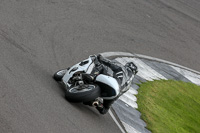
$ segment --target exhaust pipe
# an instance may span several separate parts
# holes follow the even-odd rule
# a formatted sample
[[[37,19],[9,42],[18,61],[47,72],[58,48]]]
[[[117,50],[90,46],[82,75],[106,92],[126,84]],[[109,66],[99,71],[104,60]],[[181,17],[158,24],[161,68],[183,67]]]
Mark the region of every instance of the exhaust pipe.
[[[98,101],[94,101],[92,104],[93,107],[98,107],[99,103]]]

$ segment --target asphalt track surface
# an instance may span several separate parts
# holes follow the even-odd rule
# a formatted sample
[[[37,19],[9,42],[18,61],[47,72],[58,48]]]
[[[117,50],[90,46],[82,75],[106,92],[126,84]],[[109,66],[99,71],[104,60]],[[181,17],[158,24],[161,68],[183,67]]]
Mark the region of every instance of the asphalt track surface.
[[[200,2],[197,0],[134,0],[128,0],[124,1],[118,0],[40,0],[0,0],[0,87],[0,132],[13,132],[17,133],[28,132],[35,132],[39,133],[50,132],[63,132],[100,133],[104,132],[108,133],[120,131],[112,119],[108,114],[103,116],[98,114],[97,110],[78,104],[71,104],[65,100],[63,91],[57,83],[52,78],[53,73],[59,69],[65,68],[74,64],[92,54],[110,51],[120,51],[129,52],[147,55],[167,60],[200,71],[200,62],[199,58],[200,54]]]

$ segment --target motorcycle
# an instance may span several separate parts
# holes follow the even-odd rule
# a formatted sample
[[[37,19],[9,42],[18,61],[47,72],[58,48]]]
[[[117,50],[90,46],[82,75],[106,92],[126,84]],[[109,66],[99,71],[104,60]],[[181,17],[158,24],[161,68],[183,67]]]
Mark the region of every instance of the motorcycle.
[[[93,101],[93,105],[96,106],[100,103],[105,99],[106,100],[112,99],[120,95],[120,93],[123,94],[123,92],[128,90],[128,89],[131,84],[132,79],[134,78],[134,74],[128,77],[128,81],[126,87],[122,90],[120,90],[120,87],[116,79],[112,77],[113,73],[113,71],[108,67],[106,68],[108,72],[108,76],[103,74],[97,72],[99,71],[95,71],[96,66],[99,66],[100,62],[98,60],[96,55],[92,55],[87,59],[82,61],[69,68],[57,71],[54,75],[53,78],[57,81],[61,83],[62,83],[65,88],[65,97],[68,101],[73,102],[88,102]],[[95,78],[94,82],[90,83],[86,82],[83,78],[82,75],[86,73],[87,74],[93,74],[97,75]]]

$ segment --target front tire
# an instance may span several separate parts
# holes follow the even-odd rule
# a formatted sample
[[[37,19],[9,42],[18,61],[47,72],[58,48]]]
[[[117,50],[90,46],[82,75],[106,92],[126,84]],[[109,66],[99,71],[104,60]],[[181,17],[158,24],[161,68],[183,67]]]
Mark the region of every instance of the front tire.
[[[58,81],[59,83],[61,81],[67,70],[60,70],[56,72],[53,76],[54,80]]]
[[[100,96],[101,93],[100,88],[98,85],[92,84],[86,84],[82,86],[79,86],[81,85],[73,87],[67,90],[66,89],[65,97],[68,101],[73,102],[86,102],[91,101],[95,99]]]

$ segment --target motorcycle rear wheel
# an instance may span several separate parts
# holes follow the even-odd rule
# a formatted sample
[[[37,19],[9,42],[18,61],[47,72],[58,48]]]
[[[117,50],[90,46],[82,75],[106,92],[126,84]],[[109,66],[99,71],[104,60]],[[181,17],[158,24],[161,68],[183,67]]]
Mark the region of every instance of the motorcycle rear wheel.
[[[73,102],[86,102],[94,100],[98,97],[100,96],[101,92],[100,87],[98,85],[92,84],[86,84],[82,85],[80,87],[80,85],[73,87],[69,88],[71,89],[66,90],[65,97],[68,101]]]

